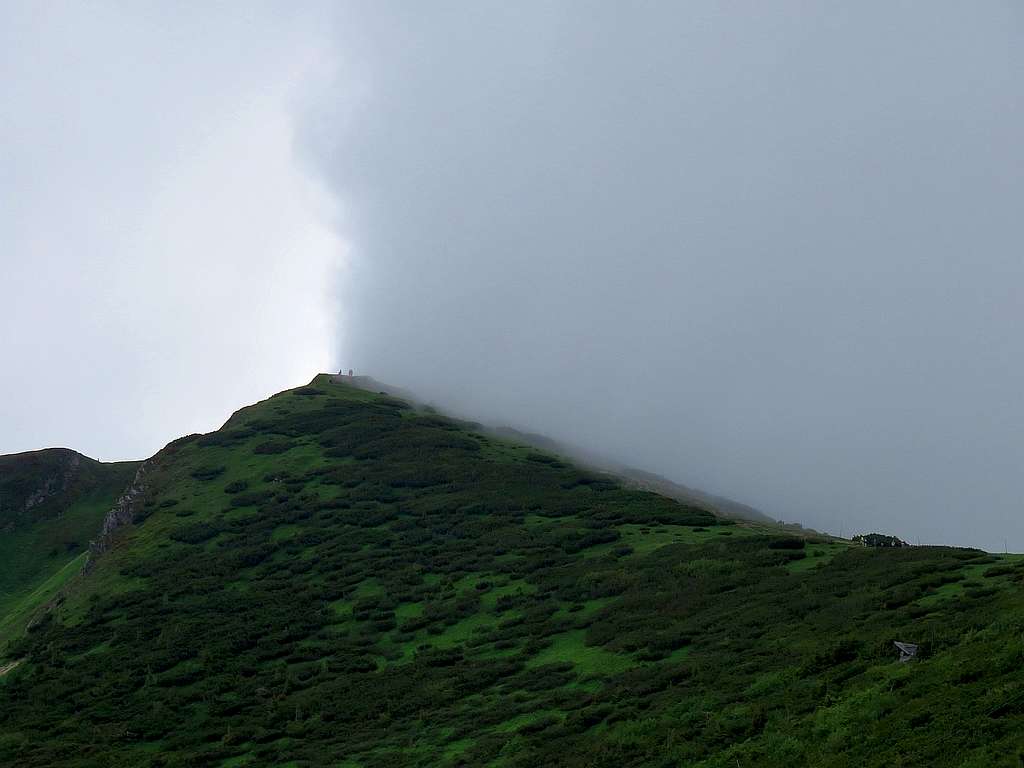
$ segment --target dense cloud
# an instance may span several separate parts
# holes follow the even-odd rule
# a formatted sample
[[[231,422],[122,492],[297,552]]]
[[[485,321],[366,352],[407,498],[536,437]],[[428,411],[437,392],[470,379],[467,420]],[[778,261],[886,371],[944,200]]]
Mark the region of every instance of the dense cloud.
[[[478,416],[516,424],[589,446],[689,483],[751,503],[778,517],[848,534],[877,528],[915,540],[1024,548],[1019,472],[1024,460],[1020,298],[1024,280],[1019,204],[1024,195],[1019,138],[1023,133],[1021,10],[1010,4],[774,4],[562,2],[530,3],[357,4],[340,14],[333,32],[343,63],[333,88],[309,103],[303,146],[341,199],[353,265],[342,286],[343,363]]]
[[[1020,8],[1014,4],[595,2],[307,2],[298,13],[273,4],[195,6],[11,3],[0,28],[0,360],[0,453],[62,443],[104,458],[139,457],[183,432],[213,428],[230,410],[333,364],[353,367],[475,416],[539,431],[759,507],[777,517],[847,534],[876,528],[914,540],[1024,549],[1019,470],[1024,466],[1021,225],[1024,46]]]

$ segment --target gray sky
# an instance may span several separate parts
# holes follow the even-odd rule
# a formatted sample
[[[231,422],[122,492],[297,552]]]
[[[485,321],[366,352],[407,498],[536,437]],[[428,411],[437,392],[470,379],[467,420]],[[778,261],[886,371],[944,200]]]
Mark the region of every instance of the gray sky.
[[[278,16],[248,4],[0,2],[0,453],[62,444],[104,459],[147,457],[178,434],[215,428],[237,407],[291,385],[333,362],[336,333],[336,267],[343,257],[329,222],[334,204],[328,192],[298,167],[292,147],[296,107],[333,69],[330,41],[320,41],[313,18]]]
[[[843,533],[878,529],[915,540],[1024,550],[1022,296],[1024,12],[1018,3],[613,3],[363,2],[286,14],[280,5],[167,13],[137,4],[42,15],[16,5],[3,29],[0,133],[3,308],[0,452],[60,442],[106,457],[147,453],[181,432],[211,428],[236,406],[306,378],[317,368],[343,363],[472,414],[574,441],[675,479],[755,505],[777,517]]]

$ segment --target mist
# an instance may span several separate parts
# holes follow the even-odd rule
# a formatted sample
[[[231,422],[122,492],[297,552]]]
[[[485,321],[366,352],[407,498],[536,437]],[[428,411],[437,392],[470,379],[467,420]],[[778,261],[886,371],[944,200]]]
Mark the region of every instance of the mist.
[[[7,3],[0,42],[0,454],[61,444],[102,459],[143,458],[184,433],[215,429],[235,409],[328,369],[353,368],[466,416],[544,434],[820,530],[846,535],[877,530],[911,540],[1023,551],[1024,365],[1020,352],[1024,283],[1022,248],[1024,13],[1018,3],[578,2],[311,2],[290,7],[264,2],[167,9],[153,3]]]
[[[179,6],[105,2],[5,2],[0,40],[0,454],[63,445],[104,460],[146,458],[183,433],[215,430],[234,409],[310,378],[316,370],[336,363],[335,279],[344,262],[344,249],[331,225],[335,203],[330,194],[299,166],[293,140],[299,104],[333,70],[332,43],[317,33],[320,11],[284,14],[263,3]]]
[[[339,278],[338,360],[343,364],[471,416],[547,434],[757,507],[776,518],[843,535],[879,530],[914,541],[1024,550],[1021,486],[1024,365],[1020,353],[1024,267],[1021,231],[1024,44],[1020,5],[940,3],[772,4],[567,2],[514,4],[486,3],[375,3],[343,6],[328,30],[341,59],[334,81],[303,104],[299,143],[308,172],[325,180],[339,201],[338,233],[350,247],[349,267]]]

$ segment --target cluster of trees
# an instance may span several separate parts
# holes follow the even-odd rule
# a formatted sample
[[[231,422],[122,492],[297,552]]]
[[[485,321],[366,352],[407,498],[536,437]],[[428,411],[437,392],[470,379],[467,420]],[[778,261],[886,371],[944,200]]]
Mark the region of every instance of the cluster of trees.
[[[871,533],[867,534],[860,534],[853,537],[852,541],[856,542],[869,547],[908,547],[908,543],[894,536],[876,533]]]

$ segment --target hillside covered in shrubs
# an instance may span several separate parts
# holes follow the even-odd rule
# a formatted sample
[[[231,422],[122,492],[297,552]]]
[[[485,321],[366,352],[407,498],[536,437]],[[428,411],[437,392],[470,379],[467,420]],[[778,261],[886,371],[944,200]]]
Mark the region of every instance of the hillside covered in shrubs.
[[[868,548],[730,520],[577,468],[557,456],[482,433],[478,428],[324,377],[236,413],[220,431],[177,440],[150,460],[130,521],[30,630],[14,639],[1,662],[22,662],[0,679],[0,764],[24,766],[336,766],[374,768],[461,766],[599,768],[693,766],[1018,766],[1024,764],[1024,562],[975,550],[931,547]],[[901,665],[893,642],[919,644],[918,659]]]

